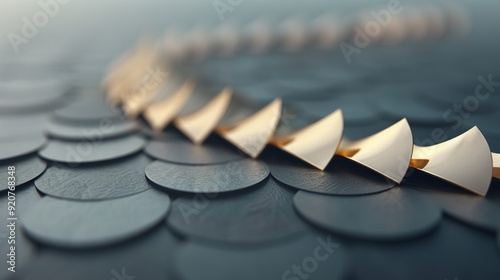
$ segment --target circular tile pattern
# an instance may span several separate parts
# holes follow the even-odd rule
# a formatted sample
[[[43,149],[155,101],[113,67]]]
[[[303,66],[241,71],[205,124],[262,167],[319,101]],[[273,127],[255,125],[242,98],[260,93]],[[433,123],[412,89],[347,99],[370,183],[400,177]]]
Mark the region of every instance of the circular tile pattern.
[[[179,138],[177,139],[171,139],[167,141],[159,141],[155,140],[150,142],[145,149],[146,154],[159,160],[175,163],[197,165],[216,164],[245,158],[237,150],[219,141],[208,141],[200,145],[196,145],[185,139]]]
[[[138,194],[121,198],[102,201],[76,201],[62,200],[46,196],[32,208],[23,218],[23,226],[29,236],[44,244],[60,247],[88,247],[101,246],[119,242],[137,235],[151,228],[162,220],[168,212],[170,205],[170,200],[167,194],[154,189],[150,189]]]
[[[169,189],[179,191],[195,193],[216,193],[232,191],[246,188],[262,182],[269,174],[269,169],[266,164],[252,159],[244,159],[226,163],[214,165],[193,166],[181,165],[157,161],[154,162],[148,166],[145,171],[147,178],[159,186]]]
[[[12,177],[8,173],[8,166],[15,166],[15,172],[14,176],[15,180],[15,186],[18,186],[28,182],[34,179],[44,172],[46,168],[46,163],[35,155],[27,155],[8,162],[0,162],[0,181],[5,183],[0,184],[0,191],[7,190],[8,188],[8,177]]]
[[[37,189],[43,193],[55,197],[79,200],[97,200],[121,197],[141,192],[150,188],[149,184],[144,176],[144,169],[152,162],[149,158],[142,154],[138,154],[133,156],[114,161],[110,161],[83,165],[73,168],[63,165],[56,164],[51,167],[39,178],[35,182]]]
[[[46,123],[45,130],[48,135],[55,138],[66,140],[106,139],[126,135],[138,130],[138,125],[134,122],[110,120],[109,120],[100,124],[87,124],[71,125],[62,123],[52,120]]]
[[[7,256],[7,250],[8,246],[14,245],[16,249],[15,262],[15,268],[16,274],[30,267],[31,262],[38,256],[37,251],[37,246],[30,240],[27,237],[17,224],[15,231],[15,243],[9,244],[10,229],[6,226],[2,226],[0,229],[0,243],[5,251],[6,253],[0,255],[0,261],[6,264],[10,256]],[[32,183],[30,183],[15,189],[16,204],[20,207],[16,207],[16,217],[18,217],[18,221],[20,221],[24,218],[24,214],[42,198]],[[6,209],[0,213],[0,219],[7,222],[8,214],[8,206],[13,206],[8,203],[7,192],[3,192],[0,196],[0,209]],[[13,273],[6,269],[0,270],[0,279],[11,279]]]
[[[430,233],[419,238],[401,242],[355,242],[349,248],[349,253],[353,255],[354,279],[446,279],[450,280],[471,279],[500,279],[500,255],[495,245],[494,235],[463,224],[445,216],[437,228]],[[387,267],[389,263],[391,268]]]
[[[268,163],[270,167],[272,176],[281,182],[289,186],[308,191],[327,194],[344,195],[357,195],[374,193],[387,190],[395,186],[395,183],[361,165],[352,162],[346,159],[336,156],[324,171],[319,170],[295,159],[290,158],[286,160],[271,159]]]
[[[397,187],[388,191],[371,195],[347,197],[333,196],[300,191],[294,196],[294,206],[301,216],[310,222],[329,231],[355,238],[377,240],[393,240],[411,238],[422,234],[437,226],[441,218],[441,211],[417,192],[411,189]]]
[[[39,151],[39,155],[44,158],[53,161],[62,162],[74,165],[81,163],[97,162],[102,161],[115,159],[141,151],[146,141],[142,138],[137,136],[128,136],[126,137],[104,140],[100,141],[99,139],[88,139],[84,141],[74,141],[52,140],[41,150]]]
[[[42,147],[46,142],[46,138],[40,135],[31,135],[23,137],[22,139],[10,139],[7,141],[1,143],[0,148],[0,160],[4,160],[28,154],[36,151]]]
[[[209,245],[204,245],[191,242],[180,249],[177,265],[181,277],[186,280],[205,279],[231,280],[236,279],[244,280],[267,279],[307,279],[311,280],[322,279],[345,279],[347,272],[347,265],[346,256],[340,243],[332,237],[323,233],[308,233],[282,243],[276,243],[264,246],[245,248],[243,251],[241,247],[217,247],[213,244]]]
[[[445,213],[467,224],[487,230],[495,232],[500,231],[500,189],[496,186],[492,184],[485,198],[463,190],[459,187],[428,176],[425,174],[416,174],[408,179],[408,184],[427,198],[443,209]]]
[[[174,201],[172,211],[167,218],[167,224],[176,231],[184,235],[209,239],[221,242],[227,242],[246,243],[267,241],[292,235],[308,228],[297,215],[293,208],[293,191],[278,185],[271,177],[266,181],[252,188],[233,193],[219,194],[204,194],[184,195]]]
[[[104,119],[110,119],[120,117],[120,111],[107,105],[104,100],[94,100],[92,101],[82,101],[73,103],[63,108],[59,109],[54,112],[54,116],[59,119],[68,121],[73,122],[99,122]]]
[[[23,280],[58,279],[86,280],[91,279],[121,280],[146,279],[176,279],[173,265],[180,242],[176,237],[163,226],[158,226],[138,237],[117,246],[110,246],[103,248],[98,248],[82,250],[62,250],[55,248],[45,247],[28,266],[17,271],[16,276]]]

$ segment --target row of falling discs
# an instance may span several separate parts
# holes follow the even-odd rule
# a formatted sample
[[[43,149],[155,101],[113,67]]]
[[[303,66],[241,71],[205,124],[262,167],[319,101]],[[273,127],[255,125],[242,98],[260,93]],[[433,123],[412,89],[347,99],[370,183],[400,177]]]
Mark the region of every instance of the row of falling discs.
[[[199,86],[193,78],[186,78],[176,74],[164,64],[172,65],[171,55],[167,55],[169,63],[165,63],[165,57],[159,54],[158,47],[141,41],[135,49],[118,60],[113,64],[103,82],[109,103],[122,107],[126,115],[133,117],[143,116],[155,131],[159,132],[172,123],[191,140],[196,144],[201,144],[213,131],[254,159],[257,158],[267,144],[271,144],[321,170],[325,169],[334,155],[344,156],[379,173],[397,183],[401,183],[409,167],[416,168],[482,196],[486,196],[493,176],[500,179],[500,154],[492,153],[486,140],[476,126],[466,132],[448,141],[431,146],[424,147],[413,145],[412,133],[407,120],[403,119],[391,126],[375,134],[360,140],[353,141],[343,138],[343,115],[340,109],[303,128],[281,135],[275,133],[282,115],[283,106],[280,99],[276,99],[263,108],[249,112],[247,103],[236,95],[228,87],[222,90],[194,111],[186,113],[181,112],[190,101],[200,97]],[[247,112],[245,116],[233,117],[242,112]],[[164,52],[165,48],[159,50]]]

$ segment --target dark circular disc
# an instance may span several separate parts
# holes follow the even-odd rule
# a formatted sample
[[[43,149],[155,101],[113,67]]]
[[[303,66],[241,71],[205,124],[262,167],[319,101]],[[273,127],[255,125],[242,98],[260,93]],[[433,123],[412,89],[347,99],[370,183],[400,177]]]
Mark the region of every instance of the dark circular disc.
[[[500,190],[496,185],[491,185],[486,197],[480,196],[462,189],[459,187],[416,171],[411,177],[404,181],[409,185],[433,202],[438,206],[442,208],[445,213],[467,224],[487,230],[495,232],[500,231]]]
[[[397,242],[354,242],[349,248],[349,252],[352,256],[354,271],[353,279],[382,279],[386,280],[411,279],[417,280],[426,279],[456,280],[467,279],[500,279],[500,255],[495,245],[494,234],[476,229],[444,216],[438,227],[428,234],[419,238]]]
[[[45,130],[48,135],[55,138],[66,140],[83,140],[91,138],[92,139],[106,139],[126,135],[137,131],[138,127],[135,122],[119,121],[110,119],[106,124],[83,124],[73,125],[61,123],[54,120],[47,122],[45,126]]]
[[[118,160],[99,163],[85,164],[72,168],[65,165],[53,165],[39,178],[35,182],[37,189],[43,193],[54,197],[79,200],[97,200],[121,197],[141,192],[150,188],[150,187],[144,175],[144,169],[153,161],[143,154],[138,154]]]
[[[7,255],[8,251],[7,250],[11,245],[15,246],[15,271],[18,272],[28,268],[32,260],[36,259],[37,251],[37,246],[26,236],[17,222],[21,221],[24,217],[25,213],[42,198],[32,183],[21,186],[15,189],[15,204],[19,207],[16,207],[15,216],[9,215],[8,206],[13,206],[9,203],[7,191],[0,194],[0,209],[5,210],[0,212],[0,220],[10,222],[7,218],[13,217],[17,217],[15,233],[15,242],[8,245],[10,233],[9,227],[5,226],[0,227],[0,244],[5,253],[0,255],[0,261],[6,264],[9,257]],[[0,272],[0,279],[11,279],[6,276],[12,276],[12,272],[8,271],[6,265]]]
[[[331,280],[340,279],[345,279],[348,269],[347,258],[341,243],[329,234],[308,232],[292,239],[288,239],[284,242],[275,243],[264,246],[255,246],[247,248],[222,246],[218,247],[214,244],[200,244],[193,242],[188,243],[180,249],[177,261],[180,276],[185,280],[206,279],[231,280],[237,279],[241,280],[270,279],[306,279],[310,280],[325,279]]]
[[[201,145],[194,144],[187,139],[180,138],[163,141],[152,140],[146,147],[145,150],[146,154],[159,160],[175,163],[197,165],[216,164],[245,158],[234,148],[230,147],[226,144],[216,140],[209,141],[205,142]]]
[[[0,118],[0,127],[2,128],[0,131],[0,143],[31,137],[31,135],[36,135],[43,136],[43,131],[44,125],[47,120],[47,114],[31,114],[29,115],[24,115],[12,116],[14,115],[2,116]]]
[[[149,189],[140,193],[126,197],[100,201],[81,201],[63,200],[46,196],[27,213],[23,219],[23,226],[29,236],[42,243],[53,246],[62,247],[80,247],[84,248],[107,245],[125,240],[144,232],[160,222],[166,215],[170,206],[170,200],[167,194],[154,189]]]
[[[41,135],[33,134],[35,135],[27,135],[20,139],[10,139],[4,142],[1,142],[0,149],[0,160],[10,159],[16,157],[28,154],[36,151],[40,149],[46,142],[46,138]]]
[[[116,246],[111,246],[82,250],[62,250],[58,248],[44,247],[33,261],[26,267],[21,270],[16,271],[15,275],[24,280],[59,279],[81,280],[98,279],[114,280],[153,279],[180,279],[175,275],[174,260],[181,241],[163,226],[158,226],[138,237]]]
[[[76,102],[55,111],[54,114],[56,118],[72,122],[99,122],[104,119],[120,118],[120,112],[117,108],[113,108],[108,105],[104,100],[93,100],[91,101],[84,101]]]
[[[0,184],[0,191],[8,190],[8,177],[15,177],[15,186],[19,186],[30,181],[34,179],[44,172],[46,168],[46,163],[35,155],[28,155],[26,156],[20,157],[13,160],[0,162],[0,181],[5,183]],[[8,169],[9,166],[15,166],[15,173],[11,176]]]
[[[221,242],[236,242],[243,243],[262,242],[285,237],[295,234],[308,228],[294,211],[293,206],[294,191],[278,185],[271,177],[270,178],[257,186],[239,192],[219,194],[199,194],[183,195],[174,201],[172,211],[167,218],[167,225],[183,235],[213,240]]]
[[[79,141],[68,141],[52,139],[43,149],[38,152],[40,156],[48,160],[67,163],[73,166],[82,163],[96,162],[110,160],[126,156],[137,152],[143,149],[145,142],[143,138],[136,136],[126,136],[128,137],[117,138],[99,141],[99,139],[90,139]]]
[[[139,120],[139,130],[146,138],[155,140],[162,141],[173,139],[184,138],[178,130],[171,126],[167,126],[161,133],[156,132],[143,121]]]
[[[313,224],[332,232],[355,238],[375,240],[391,240],[411,238],[422,234],[437,226],[441,218],[441,211],[417,192],[409,188],[396,187],[388,191],[370,195],[346,197],[328,195],[299,191],[294,198],[294,206],[301,216]]]
[[[367,168],[342,157],[336,155],[324,171],[319,170],[287,155],[284,155],[279,158],[274,158],[267,161],[270,167],[272,176],[281,182],[289,186],[308,191],[320,193],[340,195],[359,195],[379,192],[387,190],[395,186],[395,183]]]
[[[195,193],[215,193],[232,191],[246,188],[257,184],[263,181],[269,174],[269,169],[265,163],[256,160],[248,159],[245,159],[216,165],[191,166],[174,164],[158,161],[156,161],[146,167],[145,173],[147,178],[159,186],[169,189],[179,191]]]

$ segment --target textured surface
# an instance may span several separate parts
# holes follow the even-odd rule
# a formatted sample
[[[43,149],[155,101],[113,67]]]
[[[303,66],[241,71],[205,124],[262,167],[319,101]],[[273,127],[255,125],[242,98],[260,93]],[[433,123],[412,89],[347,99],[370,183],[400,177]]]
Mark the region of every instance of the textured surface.
[[[344,195],[357,195],[374,193],[384,191],[394,187],[395,183],[376,173],[364,167],[337,156],[335,156],[324,172],[311,167],[295,159],[288,159],[283,156],[283,160],[277,161],[274,159],[267,161],[270,167],[272,176],[281,182],[289,186],[303,190],[327,194]]]
[[[411,189],[397,187],[388,191],[376,194],[360,196],[346,197],[318,194],[303,191],[299,191],[294,198],[294,205],[297,210],[305,219],[318,226],[330,231],[354,238],[380,240],[394,240],[412,238],[427,232],[438,225],[441,218],[441,211],[426,200],[417,192]]]
[[[0,88],[0,104],[0,149],[8,141],[23,141],[44,133],[46,119],[56,118],[58,123],[73,127],[105,128],[109,120],[115,123],[134,121],[106,104],[105,74],[113,61],[132,49],[140,38],[156,39],[166,58],[181,52],[192,62],[175,64],[174,75],[193,76],[199,83],[199,91],[217,92],[229,85],[236,96],[248,99],[231,107],[226,123],[248,115],[276,97],[282,97],[286,106],[293,104],[295,108],[284,108],[280,123],[284,128],[304,117],[309,120],[324,116],[337,108],[343,108],[345,122],[344,135],[353,140],[376,133],[404,117],[409,117],[415,144],[430,145],[447,140],[477,125],[488,141],[492,151],[500,152],[499,106],[500,76],[500,37],[490,31],[500,24],[500,2],[463,0],[436,3],[432,0],[401,1],[402,13],[392,15],[388,26],[380,26],[380,34],[361,48],[351,39],[369,24],[371,28],[388,7],[389,0],[331,1],[279,0],[225,1],[180,0],[162,1],[30,1],[3,1],[0,15]],[[439,195],[425,193],[437,191],[440,183],[429,177],[413,184],[414,173],[405,178],[402,187],[420,188],[421,194],[445,213],[436,227],[422,235],[402,240],[366,241],[346,236],[332,237],[339,246],[326,262],[316,259],[315,250],[318,244],[311,235],[308,243],[296,235],[257,240],[256,229],[277,229],[267,219],[284,218],[277,214],[283,200],[250,195],[260,193],[260,184],[223,194],[193,194],[162,188],[172,199],[201,198],[188,203],[200,212],[191,216],[192,223],[202,220],[204,228],[238,236],[255,238],[253,243],[200,237],[210,231],[182,234],[164,221],[170,216],[162,217],[155,226],[120,243],[121,235],[115,235],[97,248],[57,248],[63,245],[44,242],[25,234],[21,224],[27,215],[46,221],[54,232],[68,232],[61,219],[53,220],[73,208],[60,207],[49,212],[31,212],[40,198],[32,181],[21,185],[16,190],[18,215],[16,273],[6,273],[5,252],[6,225],[0,226],[1,279],[84,280],[140,280],[183,279],[174,270],[181,268],[186,279],[336,279],[335,273],[348,270],[355,274],[340,278],[348,280],[437,279],[441,280],[500,279],[500,257],[493,223],[498,216],[492,209],[498,203],[490,193],[483,202],[459,198],[455,187],[439,190]],[[376,188],[383,178],[354,163],[335,161],[323,177],[294,168],[294,162],[279,154],[278,163],[297,172],[284,173],[285,179],[294,178],[295,188],[284,187],[285,192],[311,188],[312,183],[323,182],[318,190],[342,186],[361,192],[358,196],[379,196],[394,189]],[[136,179],[126,171],[102,175],[95,170],[126,164],[131,156],[148,156],[138,150],[134,155],[117,157],[101,163],[89,162],[78,166],[89,177],[79,182],[102,182],[95,192],[82,186],[75,194],[101,197],[135,189],[136,183],[145,180],[144,168]],[[109,224],[113,231],[122,233],[146,218],[135,215],[149,206],[135,207],[133,202],[114,208],[116,199],[107,198],[99,202],[109,203],[116,215],[127,214],[129,219],[119,225],[104,212],[91,214],[98,226],[87,226],[86,214],[74,214],[67,218],[75,229],[81,227],[90,232]],[[140,66],[135,62],[131,68],[140,80],[124,95],[141,93],[141,85],[152,86],[151,74],[166,75],[159,60]],[[132,134],[155,140],[185,139],[172,125],[157,134],[153,133],[143,118],[139,118],[140,131]],[[199,177],[201,187],[214,178],[232,185],[231,169],[198,177],[186,171],[185,182]],[[34,85],[53,80],[72,89],[59,97],[56,91],[48,92]],[[102,157],[118,149],[123,138],[117,135],[98,153]],[[17,181],[32,173],[23,171],[17,157],[1,161],[1,166],[17,165]],[[440,34],[442,28],[465,26],[470,23],[470,34]],[[404,211],[390,211],[386,219],[411,220],[413,216]],[[7,191],[1,191],[0,197],[0,220],[5,221]],[[257,220],[247,234],[237,231],[253,218]],[[243,200],[258,198],[261,203],[250,204],[255,212],[247,211]],[[74,152],[87,153],[89,147],[84,138]],[[307,223],[314,228],[320,227],[297,213],[300,220],[295,225]],[[475,102],[477,88],[490,97]],[[336,263],[340,248],[351,256]],[[458,207],[463,217],[453,216],[449,204]],[[46,198],[58,204],[60,200],[73,204],[70,198]],[[347,208],[341,215],[349,217],[356,208]],[[171,163],[185,169],[193,163]],[[6,82],[20,85],[7,91]],[[188,251],[179,252],[176,245],[185,246]],[[446,196],[446,204],[438,202],[439,196]],[[306,48],[291,49],[297,42]],[[218,206],[222,198],[228,198],[224,206]],[[468,15],[462,18],[460,4]],[[100,139],[99,135],[90,135],[90,140]],[[75,173],[75,178],[84,179],[84,175]],[[288,206],[280,210],[290,215]],[[355,47],[351,53],[345,43]],[[219,220],[213,216],[223,210]],[[7,182],[0,178],[0,187]],[[30,154],[21,158],[41,156]],[[48,166],[58,164],[48,160]],[[319,206],[308,204],[313,210]]]
[[[167,225],[179,233],[192,237],[204,238],[220,242],[241,243],[253,243],[274,240],[298,233],[306,228],[304,222],[298,217],[293,208],[293,201],[294,191],[280,186],[271,178],[264,182],[249,189],[237,192],[217,195],[204,194],[184,195],[173,201],[172,210],[167,219]]]
[[[48,195],[61,198],[80,200],[95,200],[122,197],[144,191],[150,187],[144,175],[144,168],[153,161],[144,155],[135,155],[115,161],[110,161],[98,164],[89,164],[83,165],[73,168],[63,165],[54,165],[47,170],[42,176],[35,181],[36,188],[40,191]]]
[[[196,145],[185,139],[180,138],[164,141],[153,140],[146,146],[145,151],[146,154],[159,160],[175,163],[184,164],[200,165],[211,164],[216,164],[244,158],[242,154],[232,147],[230,147],[219,139],[208,140],[201,145]]]
[[[73,141],[51,140],[43,149],[38,152],[40,156],[48,160],[67,163],[73,167],[81,163],[96,162],[110,160],[126,156],[137,152],[141,150],[145,143],[143,138],[136,136],[129,136],[127,137],[107,140],[93,139],[88,139],[80,141]]]
[[[7,181],[10,176],[8,173],[8,166],[15,166],[15,172],[14,176],[15,180],[15,186],[21,185],[34,179],[44,172],[46,168],[47,164],[42,160],[34,155],[26,155],[28,156],[19,157],[12,161],[8,162],[0,162],[0,182],[3,182],[0,186],[0,192],[8,189]]]
[[[323,233],[308,232],[292,239],[266,246],[258,246],[241,249],[237,248],[218,247],[214,245],[204,245],[191,242],[180,249],[178,261],[179,273],[185,280],[206,279],[232,280],[237,279],[245,280],[266,279],[293,279],[299,275],[306,279],[328,279],[332,280],[339,279],[344,279],[346,271],[345,263],[346,259],[342,246],[335,238]],[[294,266],[299,267],[300,274],[294,274],[292,270]]]
[[[141,193],[126,197],[102,201],[76,201],[60,200],[46,196],[27,213],[23,220],[23,225],[28,235],[42,243],[60,247],[89,247],[106,245],[125,240],[137,235],[151,228],[165,217],[170,206],[169,196],[152,188]]]
[[[248,159],[240,160],[222,164],[199,166],[186,166],[156,161],[151,164],[147,167],[145,172],[148,179],[160,186],[172,190],[195,193],[216,193],[232,191],[247,188],[262,182],[269,174],[269,169],[265,163]]]

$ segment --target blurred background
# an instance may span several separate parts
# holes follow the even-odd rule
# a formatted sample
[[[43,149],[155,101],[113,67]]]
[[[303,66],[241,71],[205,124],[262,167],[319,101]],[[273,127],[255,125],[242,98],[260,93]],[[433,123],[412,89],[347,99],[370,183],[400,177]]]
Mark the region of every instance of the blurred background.
[[[448,132],[448,138],[457,135],[476,124],[489,136],[498,138],[491,123],[492,115],[485,117],[483,113],[491,113],[497,98],[469,106],[476,114],[467,117],[453,108],[453,104],[461,102],[477,88],[479,76],[499,81],[499,39],[496,29],[500,21],[497,15],[500,5],[497,1],[309,1],[287,0],[269,2],[260,0],[250,1],[203,0],[181,1],[44,1],[15,1],[3,0],[1,5],[0,80],[17,80],[54,77],[66,79],[77,90],[98,88],[109,64],[127,50],[131,49],[140,38],[158,39],[160,46],[175,45],[182,50],[190,43],[203,49],[214,38],[226,45],[236,42],[237,48],[222,56],[218,44],[203,51],[201,59],[191,59],[198,56],[192,54],[179,66],[188,73],[208,81],[215,88],[230,85],[240,94],[256,99],[269,100],[278,96],[286,96],[285,101],[302,109],[314,117],[326,115],[341,106],[346,116],[347,136],[360,137],[377,131],[402,117],[408,117],[417,137],[428,138],[433,129],[441,127]],[[398,13],[392,17],[387,27],[382,26],[375,36],[369,36],[369,43],[359,49],[355,43],[357,28],[364,30],[367,23],[376,19],[374,14],[389,10],[390,5],[397,5]],[[248,45],[266,39],[270,33],[273,42],[257,55],[248,53]],[[364,127],[368,119],[377,120],[378,125]],[[35,32],[26,26],[38,20],[40,27],[34,26]],[[442,116],[451,109],[452,113]],[[352,126],[363,124],[358,128]]]

